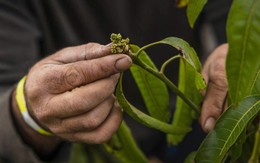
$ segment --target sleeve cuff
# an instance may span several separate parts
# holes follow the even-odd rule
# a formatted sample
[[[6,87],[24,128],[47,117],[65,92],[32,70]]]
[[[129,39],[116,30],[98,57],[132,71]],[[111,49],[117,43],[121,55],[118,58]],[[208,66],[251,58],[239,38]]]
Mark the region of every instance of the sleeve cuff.
[[[0,132],[0,162],[16,162],[25,163],[30,162],[39,163],[43,162],[34,152],[30,147],[26,145],[20,137],[16,130],[16,128],[13,122],[10,110],[11,110],[11,104],[10,100],[11,100],[12,89],[10,89],[0,94]],[[69,161],[69,160],[71,145],[71,144],[66,142],[61,144],[61,145],[54,154],[49,162],[63,162],[65,163]]]

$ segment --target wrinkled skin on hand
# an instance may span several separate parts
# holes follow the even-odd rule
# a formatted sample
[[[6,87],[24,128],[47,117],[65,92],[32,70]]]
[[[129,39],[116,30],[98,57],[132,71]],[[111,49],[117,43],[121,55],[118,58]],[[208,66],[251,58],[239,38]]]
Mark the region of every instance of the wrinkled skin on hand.
[[[200,124],[205,132],[208,132],[214,128],[217,119],[226,108],[226,100],[228,88],[227,80],[226,78],[225,63],[228,49],[228,45],[227,44],[223,44],[214,50],[213,52],[208,58],[205,63],[203,67],[202,74],[204,78],[207,85],[207,87],[206,92],[203,93],[204,97],[204,99],[201,110]]]
[[[32,67],[27,76],[25,87],[25,96],[29,111],[31,115],[43,128],[64,139],[72,141],[78,141],[93,144],[97,144],[106,142],[118,128],[122,120],[122,111],[113,93],[119,77],[119,73],[129,68],[132,63],[131,59],[127,55],[121,54],[110,54],[110,47],[101,45],[96,43],[89,43],[89,44],[73,47],[66,48],[42,60]]]

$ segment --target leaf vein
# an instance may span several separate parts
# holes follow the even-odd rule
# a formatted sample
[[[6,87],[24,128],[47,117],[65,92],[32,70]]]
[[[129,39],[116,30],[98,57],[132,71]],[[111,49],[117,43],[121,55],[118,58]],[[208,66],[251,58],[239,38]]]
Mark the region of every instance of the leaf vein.
[[[257,102],[248,109],[244,114],[238,121],[238,123],[234,126],[232,131],[230,135],[228,136],[227,140],[223,146],[222,151],[221,149],[220,156],[226,147],[227,145],[227,144],[232,137],[234,132],[239,124],[248,113],[250,113],[251,109],[252,109],[257,105],[260,103],[260,101]]]
[[[244,35],[244,37],[242,45],[242,56],[240,62],[241,64],[240,65],[238,78],[237,89],[235,90],[239,90],[240,85],[242,78],[241,80],[242,76],[242,72],[244,63],[244,59],[246,52],[247,48],[246,44],[247,45],[249,41],[248,42],[249,36],[249,30],[251,26],[252,23],[251,22],[253,18],[253,14],[255,10],[257,5],[255,4],[260,0],[255,0],[252,5],[252,7],[251,5],[252,11],[251,9],[246,23],[245,29],[243,37]],[[235,103],[237,103],[238,95],[240,93],[235,93]]]

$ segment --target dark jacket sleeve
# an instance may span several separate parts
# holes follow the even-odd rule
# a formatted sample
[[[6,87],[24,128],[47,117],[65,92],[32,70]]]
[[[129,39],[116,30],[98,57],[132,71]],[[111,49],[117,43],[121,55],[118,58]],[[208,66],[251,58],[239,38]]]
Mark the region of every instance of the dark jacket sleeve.
[[[36,21],[33,21],[33,16],[29,12],[29,8],[23,0],[0,0],[0,162],[14,162],[25,163],[34,162],[32,163],[42,162],[34,153],[31,148],[24,143],[17,132],[11,116],[11,107],[10,103],[12,91],[19,79],[27,73],[29,68],[39,59],[39,57],[41,34],[37,26]],[[58,151],[53,161],[54,162],[65,162],[69,155],[69,147],[67,146]]]
[[[10,98],[11,90],[8,91],[4,93],[1,92],[0,105],[1,110],[0,119],[0,125],[1,123],[0,130],[1,130],[0,137],[0,162],[17,162],[18,160],[25,163],[26,161],[37,162],[37,160],[32,151],[25,145],[23,143],[20,139],[15,130],[15,128],[12,121],[10,111]]]

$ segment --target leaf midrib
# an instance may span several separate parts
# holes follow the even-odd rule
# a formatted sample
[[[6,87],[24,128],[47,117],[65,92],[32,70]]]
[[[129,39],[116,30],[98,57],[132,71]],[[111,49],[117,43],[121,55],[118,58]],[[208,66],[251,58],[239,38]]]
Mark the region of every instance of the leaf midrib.
[[[260,75],[260,68],[259,66],[258,72],[257,72],[255,77],[249,90],[250,94],[252,93],[254,86],[257,80],[259,75]]]
[[[231,137],[232,135],[233,137],[233,134],[241,120],[249,113],[247,112],[250,112],[252,108],[253,108],[260,103],[260,101],[257,102],[248,109],[238,121],[234,127],[232,131],[231,129],[232,132],[231,133],[226,140],[226,141],[223,146],[222,150],[221,150],[219,155],[221,155],[223,151],[226,147],[227,146],[227,142],[229,142],[229,140]],[[232,109],[231,107],[230,109]]]
[[[241,74],[242,74],[243,67],[244,63],[244,59],[247,47],[246,44],[247,46],[249,35],[249,30],[251,26],[251,23],[253,18],[253,14],[255,10],[257,5],[255,4],[260,0],[255,0],[250,8],[251,8],[248,18],[246,22],[246,25],[243,37],[244,39],[243,38],[242,49],[242,57],[240,61],[240,66],[239,70],[238,83],[236,86],[237,86],[236,90],[239,90],[240,85],[242,76]],[[238,104],[238,100],[237,102],[238,97],[238,93],[236,91],[235,98],[235,104]]]
[[[147,91],[146,91],[152,100],[151,99],[151,103],[152,103],[158,108],[160,106],[158,102],[154,96],[153,95],[153,94],[149,88],[151,88],[150,84],[145,76],[145,74],[144,70],[137,69],[137,70],[139,73],[142,79],[146,81],[146,84],[143,84],[143,85]],[[159,117],[158,118],[164,121],[165,117],[165,115],[162,115]],[[150,110],[149,111],[150,113]]]

